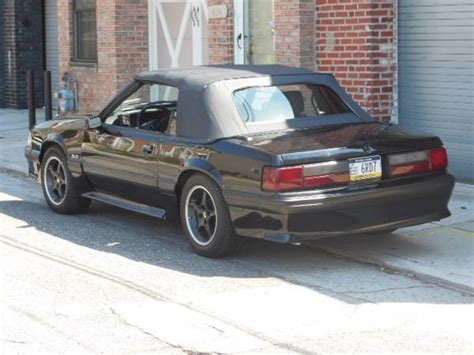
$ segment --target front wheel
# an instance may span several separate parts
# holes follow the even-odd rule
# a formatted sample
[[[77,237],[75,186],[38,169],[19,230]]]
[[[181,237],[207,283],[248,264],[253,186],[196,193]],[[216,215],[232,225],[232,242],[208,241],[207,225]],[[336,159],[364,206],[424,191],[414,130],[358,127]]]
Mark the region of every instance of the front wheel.
[[[52,147],[47,150],[43,159],[41,166],[41,179],[43,194],[46,201],[51,209],[58,213],[67,214],[71,214],[83,212],[90,206],[90,200],[80,196],[84,190],[83,183],[77,179],[74,179],[67,167],[65,155],[59,147]]]
[[[201,175],[194,175],[185,184],[181,195],[180,208],[181,222],[187,237],[193,249],[197,254],[208,257],[216,258],[231,254],[236,250],[239,238],[235,233],[231,221],[228,206],[219,187],[210,179]]]

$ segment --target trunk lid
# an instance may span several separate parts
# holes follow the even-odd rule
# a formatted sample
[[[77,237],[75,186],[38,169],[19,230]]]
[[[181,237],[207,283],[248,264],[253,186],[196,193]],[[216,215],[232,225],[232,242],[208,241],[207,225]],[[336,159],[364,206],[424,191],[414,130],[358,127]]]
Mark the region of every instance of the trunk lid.
[[[428,149],[442,145],[441,141],[438,137],[417,133],[407,132],[396,126],[375,122],[330,126],[286,132],[273,132],[251,137],[253,138],[248,144],[268,153],[279,156],[284,165],[304,164],[376,155],[382,155]]]

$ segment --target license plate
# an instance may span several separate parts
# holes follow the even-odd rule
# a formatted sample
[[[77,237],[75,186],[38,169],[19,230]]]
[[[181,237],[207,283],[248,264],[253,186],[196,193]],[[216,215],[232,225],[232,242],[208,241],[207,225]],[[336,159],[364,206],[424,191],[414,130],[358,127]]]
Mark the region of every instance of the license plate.
[[[371,157],[366,157],[351,159],[349,159],[350,182],[358,182],[368,180],[375,180],[380,179],[382,175],[381,158],[380,156],[369,156]]]

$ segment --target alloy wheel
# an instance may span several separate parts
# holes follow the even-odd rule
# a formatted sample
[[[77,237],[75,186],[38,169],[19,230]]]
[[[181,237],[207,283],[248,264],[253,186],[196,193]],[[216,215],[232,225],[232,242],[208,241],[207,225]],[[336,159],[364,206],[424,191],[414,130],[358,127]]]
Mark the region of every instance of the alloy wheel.
[[[64,166],[60,159],[52,155],[47,161],[44,167],[43,183],[48,197],[51,203],[58,205],[62,204],[66,196],[67,178]]]
[[[198,185],[191,188],[186,198],[185,213],[186,226],[193,240],[198,244],[202,246],[210,245],[216,233],[217,225],[217,212],[214,200],[210,192],[203,185]]]

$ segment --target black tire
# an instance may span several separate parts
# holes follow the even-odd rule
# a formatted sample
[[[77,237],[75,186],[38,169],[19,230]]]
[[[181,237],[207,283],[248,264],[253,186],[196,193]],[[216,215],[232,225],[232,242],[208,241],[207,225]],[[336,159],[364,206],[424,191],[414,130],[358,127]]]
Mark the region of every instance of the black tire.
[[[236,234],[231,222],[228,206],[218,185],[208,178],[199,174],[190,177],[185,184],[182,191],[180,201],[180,210],[181,224],[194,252],[202,256],[213,258],[217,258],[229,255],[235,252],[239,244],[240,239]],[[210,196],[200,207],[195,205],[201,201],[205,191]],[[199,217],[199,214],[204,215],[204,217]],[[199,198],[200,201],[194,201]],[[203,206],[207,206],[207,210]]]
[[[58,147],[51,147],[46,152],[42,161],[40,174],[43,193],[45,199],[50,208],[55,212],[62,214],[74,214],[84,212],[87,210],[91,202],[89,199],[82,197],[82,193],[85,192],[85,183],[79,179],[73,177],[70,172],[67,166],[67,160],[62,150]],[[63,180],[63,184],[59,181]],[[62,187],[58,188],[59,184]]]

